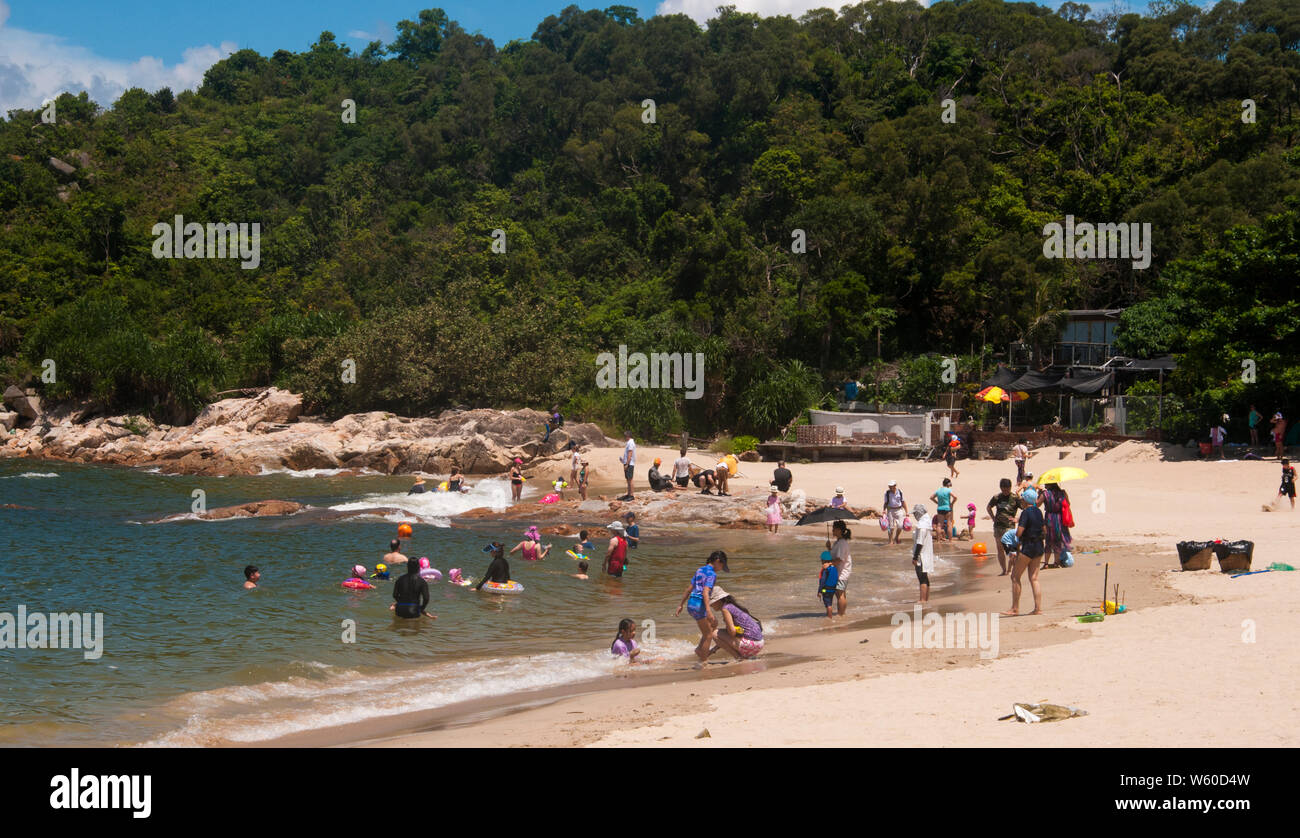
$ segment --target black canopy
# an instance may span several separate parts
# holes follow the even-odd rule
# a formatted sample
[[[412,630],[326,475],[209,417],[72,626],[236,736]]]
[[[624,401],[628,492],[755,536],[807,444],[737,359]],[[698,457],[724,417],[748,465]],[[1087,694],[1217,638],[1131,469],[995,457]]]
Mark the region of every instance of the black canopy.
[[[1059,385],[1061,378],[1059,374],[1029,370],[1003,388],[1012,391],[1021,391],[1029,393],[1038,393],[1056,389]]]
[[[1005,389],[1013,389],[1008,386],[1017,379],[1017,374],[1005,365],[999,365],[991,378],[983,382],[982,387],[996,386]]]
[[[1103,372],[1093,375],[1086,375],[1062,378],[1059,383],[1062,390],[1079,395],[1097,395],[1104,389],[1110,387],[1113,382],[1113,374],[1109,372]]]

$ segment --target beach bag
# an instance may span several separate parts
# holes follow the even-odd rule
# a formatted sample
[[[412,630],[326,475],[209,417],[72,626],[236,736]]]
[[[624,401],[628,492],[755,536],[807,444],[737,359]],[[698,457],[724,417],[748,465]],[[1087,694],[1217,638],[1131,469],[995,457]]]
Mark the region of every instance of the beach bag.
[[[880,517],[879,521],[882,531],[888,531],[888,527],[887,522],[885,517]]]
[[[1069,551],[1063,551],[1060,556],[1060,563],[1062,567],[1068,568],[1074,566],[1074,559]]]
[[[1068,528],[1072,528],[1076,525],[1072,515],[1071,506],[1067,497],[1063,497],[1061,502],[1062,514],[1062,524]]]

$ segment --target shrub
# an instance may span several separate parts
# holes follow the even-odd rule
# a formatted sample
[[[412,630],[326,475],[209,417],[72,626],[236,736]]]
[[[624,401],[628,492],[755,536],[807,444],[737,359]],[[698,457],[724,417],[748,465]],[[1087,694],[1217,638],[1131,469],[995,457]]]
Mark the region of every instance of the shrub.
[[[756,450],[759,443],[758,437],[744,435],[746,436],[738,436],[733,440],[731,453],[737,455]]]

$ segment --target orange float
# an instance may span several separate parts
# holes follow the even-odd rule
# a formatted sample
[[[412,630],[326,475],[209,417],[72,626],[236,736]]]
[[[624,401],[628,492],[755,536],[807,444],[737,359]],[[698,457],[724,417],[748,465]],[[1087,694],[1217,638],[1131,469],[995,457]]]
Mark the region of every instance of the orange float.
[[[409,538],[413,535],[413,530],[410,524],[404,523],[399,525],[398,530],[399,538]]]
[[[981,542],[973,544],[971,549],[973,554],[979,556],[987,555],[987,548],[985,544]]]

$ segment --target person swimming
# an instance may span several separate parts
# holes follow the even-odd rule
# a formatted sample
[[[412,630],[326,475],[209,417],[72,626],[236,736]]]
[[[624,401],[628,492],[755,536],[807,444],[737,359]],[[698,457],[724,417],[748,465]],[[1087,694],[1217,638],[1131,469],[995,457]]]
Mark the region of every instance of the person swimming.
[[[341,583],[345,588],[360,590],[368,590],[373,589],[376,587],[366,580],[365,577],[367,570],[365,566],[359,564],[354,566],[351,577],[345,580]]]
[[[426,613],[425,609],[428,605],[430,597],[427,581],[421,576],[419,562],[412,558],[407,561],[407,572],[396,580],[393,590],[394,603],[389,606],[398,618],[417,618],[422,615],[436,620],[436,615]]]
[[[389,580],[391,577],[387,565],[383,563],[377,563],[375,572],[368,577],[371,579],[380,579]]]
[[[504,554],[504,545],[499,542],[494,542],[490,545],[493,558],[483,578],[475,586],[475,590],[480,590],[485,583],[490,582],[501,584],[507,584],[510,580],[510,569],[508,561]]]
[[[524,539],[510,551],[511,556],[516,552],[521,552],[524,561],[537,561],[544,560],[551,549],[551,545],[546,545],[544,550],[540,542],[540,534],[536,526],[532,526],[524,533]]]
[[[246,589],[252,589],[257,587],[257,583],[260,578],[260,571],[255,565],[249,565],[243,570],[246,580],[243,586]]]

